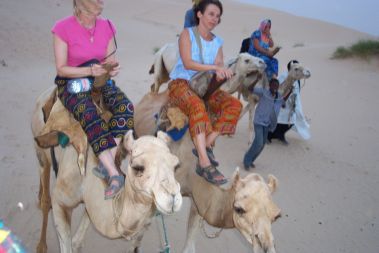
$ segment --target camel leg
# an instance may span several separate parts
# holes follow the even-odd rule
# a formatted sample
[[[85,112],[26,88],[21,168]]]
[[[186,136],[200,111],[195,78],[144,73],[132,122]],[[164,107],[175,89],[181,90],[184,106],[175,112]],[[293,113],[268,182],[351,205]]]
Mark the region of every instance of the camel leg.
[[[87,211],[84,209],[83,214],[81,218],[79,226],[72,240],[72,245],[73,251],[74,253],[79,252],[80,252],[80,247],[81,249],[83,241],[87,230],[90,224],[90,219],[89,219]]]
[[[250,104],[247,104],[243,109],[240,114],[239,120],[240,119],[241,119],[246,113],[249,109],[250,108]]]
[[[139,253],[141,252],[140,249],[142,239],[144,235],[144,230],[141,230],[143,231],[139,233],[137,237],[132,240],[132,245],[128,251],[128,253]]]
[[[141,242],[143,238],[145,232],[148,228],[150,226],[151,222],[150,221],[145,224],[143,229],[141,229],[137,236],[132,240],[132,245],[128,251],[128,253],[140,253]]]
[[[36,253],[46,253],[47,251],[46,235],[47,231],[48,218],[49,212],[51,208],[50,187],[50,164],[45,153],[41,149],[37,148],[37,157],[39,161],[40,167],[40,175],[39,198],[39,206],[42,212],[43,219],[40,237],[40,240],[37,246]]]
[[[52,204],[54,221],[60,245],[60,253],[72,253],[71,231],[71,220],[72,210],[66,208],[58,203],[53,199]]]
[[[191,199],[191,205],[187,226],[187,232],[186,241],[184,246],[183,253],[195,253],[195,236],[199,227],[201,217],[198,212],[195,204],[193,200]]]

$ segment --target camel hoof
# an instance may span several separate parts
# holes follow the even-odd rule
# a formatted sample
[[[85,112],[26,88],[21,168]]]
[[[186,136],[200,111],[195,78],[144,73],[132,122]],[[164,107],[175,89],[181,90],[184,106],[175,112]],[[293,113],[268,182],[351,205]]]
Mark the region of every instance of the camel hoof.
[[[78,253],[82,252],[82,246],[81,245],[77,245],[73,243],[72,250],[73,253]]]
[[[141,253],[140,249],[138,248],[140,247],[137,247],[129,249],[128,253]]]
[[[39,243],[36,250],[37,253],[47,253],[47,245],[44,243]]]

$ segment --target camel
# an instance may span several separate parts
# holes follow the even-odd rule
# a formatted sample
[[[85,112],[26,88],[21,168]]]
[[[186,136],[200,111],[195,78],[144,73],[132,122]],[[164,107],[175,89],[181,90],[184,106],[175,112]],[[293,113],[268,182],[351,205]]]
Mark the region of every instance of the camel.
[[[249,146],[252,142],[253,130],[253,120],[255,109],[255,107],[259,100],[258,96],[254,95],[249,90],[249,86],[256,83],[255,87],[267,87],[268,83],[267,77],[264,74],[261,78],[260,73],[258,73],[248,77],[244,79],[243,83],[237,87],[222,86],[221,88],[231,94],[238,92],[238,99],[242,95],[243,100],[247,102],[240,115],[240,118],[242,118],[246,112],[249,112],[249,127],[248,125],[249,133]],[[286,78],[280,85],[280,92],[283,92],[292,86],[294,82],[298,80],[307,79],[311,76],[311,72],[306,68],[299,63],[294,63],[291,67]]]
[[[151,86],[151,91],[157,93],[158,93],[160,86],[164,83],[170,80],[169,75],[176,63],[179,56],[178,42],[174,43],[168,43],[163,46],[155,53],[154,58],[154,62],[149,70],[149,74],[153,74],[154,82]]]
[[[149,73],[153,75],[154,82],[151,86],[151,92],[158,93],[161,85],[169,80],[169,73],[171,72],[175,65],[179,56],[178,43],[166,43],[161,49],[156,52],[154,62],[150,69]],[[237,57],[232,59],[228,61],[226,65],[231,68],[235,74],[231,79],[226,81],[223,85],[231,88],[229,89],[235,89],[249,76],[253,76],[257,73],[263,73],[266,66],[263,60],[257,57],[252,56],[247,53],[240,53]]]
[[[195,253],[195,235],[198,229],[199,223],[202,219],[212,226],[220,228],[236,228],[246,239],[252,246],[255,253],[261,252],[272,253],[276,253],[274,242],[274,238],[271,229],[271,223],[275,221],[280,214],[280,209],[273,201],[271,195],[276,190],[278,182],[274,176],[269,175],[267,184],[260,175],[252,173],[242,179],[237,168],[231,181],[231,186],[227,189],[221,188],[209,183],[195,173],[196,160],[191,151],[194,146],[187,130],[183,138],[176,142],[171,142],[169,146],[173,153],[178,156],[180,162],[180,166],[175,173],[175,177],[180,182],[182,195],[191,198],[191,204],[187,227],[187,236],[183,251],[185,253]],[[167,91],[157,94],[153,92],[147,93],[135,107],[135,130],[138,136],[153,134],[157,128],[154,116],[167,101]]]
[[[128,252],[139,252],[143,234],[149,225],[152,218],[157,210],[164,214],[173,214],[181,208],[182,202],[182,196],[180,192],[180,185],[174,177],[174,170],[178,167],[179,161],[177,157],[171,153],[168,144],[171,140],[164,132],[158,132],[157,137],[151,136],[145,136],[135,140],[131,130],[124,137],[119,149],[127,152],[127,159],[123,160],[120,167],[125,175],[125,184],[123,190],[112,200],[104,200],[104,190],[106,186],[105,182],[93,174],[90,169],[98,165],[98,161],[91,148],[89,148],[83,173],[79,168],[77,151],[72,144],[64,148],[54,147],[59,166],[57,178],[50,199],[50,169],[52,160],[48,149],[39,147],[36,143],[44,143],[43,139],[38,141],[40,133],[44,131],[45,124],[41,108],[52,96],[53,89],[49,89],[38,98],[31,122],[33,135],[36,139],[35,148],[40,167],[40,181],[39,204],[43,214],[41,237],[36,250],[39,253],[47,253],[46,232],[49,210],[52,208],[55,226],[58,234],[61,253],[78,252],[81,247],[86,230],[91,222],[100,234],[110,239],[123,238],[133,241]],[[76,234],[71,235],[71,220],[72,212],[81,202],[85,207]],[[54,113],[54,106],[49,116]]]

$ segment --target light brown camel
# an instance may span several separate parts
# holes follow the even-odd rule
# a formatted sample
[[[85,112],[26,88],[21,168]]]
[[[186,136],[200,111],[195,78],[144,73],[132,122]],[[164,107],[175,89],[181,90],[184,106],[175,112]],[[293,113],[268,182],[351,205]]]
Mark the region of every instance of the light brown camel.
[[[261,73],[257,73],[246,77],[240,85],[236,87],[222,86],[222,89],[226,91],[231,94],[238,92],[238,99],[242,95],[243,100],[247,102],[240,115],[240,118],[242,118],[246,112],[249,112],[249,127],[248,125],[249,133],[249,146],[252,142],[253,130],[253,119],[256,105],[259,100],[258,96],[253,94],[248,88],[252,83],[256,83],[255,87],[267,87],[268,81],[265,75],[263,75],[263,78],[260,77]],[[311,75],[310,71],[299,63],[292,64],[287,76],[280,84],[280,88],[279,92],[284,92],[291,88],[295,81],[304,79],[308,79]],[[256,81],[260,79],[259,83]]]
[[[169,80],[169,73],[171,72],[175,65],[179,56],[178,46],[177,43],[166,43],[160,50],[155,53],[155,57],[154,62],[150,69],[149,73],[153,75],[154,82],[151,86],[151,91],[157,94],[161,85]],[[257,57],[252,56],[247,53],[240,53],[237,57],[232,59],[227,62],[226,66],[232,69],[232,70],[235,75],[229,80],[222,85],[230,87],[230,89],[234,89],[238,87],[248,76],[258,72],[262,73],[266,66],[263,60]]]
[[[257,174],[250,174],[244,178],[241,178],[237,169],[232,179],[230,188],[224,189],[209,183],[195,173],[196,159],[191,151],[194,146],[187,131],[183,139],[176,142],[171,142],[170,147],[173,153],[179,157],[180,163],[180,167],[176,170],[175,175],[176,179],[180,182],[182,194],[191,198],[191,203],[190,214],[188,219],[187,236],[185,245],[183,251],[185,253],[195,253],[195,244],[194,239],[199,225],[199,221],[203,219],[210,225],[221,228],[237,228],[240,232],[252,246],[255,253],[263,251],[269,253],[275,253],[274,240],[271,229],[271,224],[280,214],[280,210],[273,201],[271,195],[276,190],[277,180],[274,176],[270,175],[267,183]],[[140,102],[135,107],[135,129],[138,136],[154,133],[156,128],[154,115],[159,112],[161,106],[167,102],[167,91],[159,94],[151,93],[144,96]]]
[[[121,145],[128,153],[127,158],[121,165],[121,169],[126,175],[124,187],[120,194],[112,200],[104,200],[104,191],[106,184],[92,173],[91,169],[98,165],[98,161],[92,150],[88,148],[88,154],[84,174],[81,175],[78,164],[78,153],[72,144],[63,149],[59,147],[55,147],[59,168],[58,174],[51,198],[49,190],[50,186],[50,169],[52,163],[49,150],[35,145],[37,155],[40,167],[40,191],[39,198],[43,216],[43,221],[40,240],[36,252],[41,253],[47,252],[46,231],[49,211],[52,207],[55,225],[58,235],[61,253],[78,252],[82,244],[86,230],[91,222],[98,231],[104,236],[111,239],[122,238],[133,241],[128,252],[138,252],[144,231],[148,226],[156,210],[164,214],[171,214],[179,210],[182,204],[182,198],[179,184],[174,177],[174,171],[179,163],[178,158],[169,151],[168,144],[170,138],[162,132],[158,132],[158,137],[145,136],[135,140],[131,130],[124,137]],[[32,133],[38,139],[39,133],[43,131],[45,125],[41,108],[52,96],[51,89],[39,96],[32,118]],[[71,236],[71,217],[73,209],[82,203],[86,205],[78,228],[75,234]]]

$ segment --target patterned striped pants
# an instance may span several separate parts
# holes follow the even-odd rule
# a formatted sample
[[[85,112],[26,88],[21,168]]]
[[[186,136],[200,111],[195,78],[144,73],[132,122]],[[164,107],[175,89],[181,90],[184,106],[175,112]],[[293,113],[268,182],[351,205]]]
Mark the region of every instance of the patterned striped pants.
[[[205,107],[204,101],[191,90],[186,80],[182,79],[177,79],[170,82],[169,87],[169,101],[170,105],[179,107],[183,113],[187,115],[189,119],[189,124],[190,134],[192,138],[201,133],[205,132],[206,136],[213,131],[218,132],[222,135],[234,133],[242,109],[242,105],[240,101],[229,94],[219,89],[214,92],[207,101],[207,108]],[[209,113],[216,115],[216,120],[212,123],[208,115],[207,109],[208,108]]]
[[[93,102],[91,96],[90,91],[73,94],[68,92],[67,85],[62,85],[58,86],[58,95],[63,104],[73,115],[76,120],[80,123],[87,136],[89,142],[92,147],[95,154],[98,155],[103,151],[115,147],[116,145],[114,138],[118,138],[124,136],[126,132],[134,127],[134,110],[133,105],[121,90],[115,85],[114,81],[107,83],[101,90],[105,104],[113,115],[107,124],[97,113],[95,104]]]

